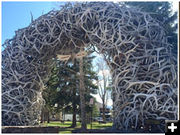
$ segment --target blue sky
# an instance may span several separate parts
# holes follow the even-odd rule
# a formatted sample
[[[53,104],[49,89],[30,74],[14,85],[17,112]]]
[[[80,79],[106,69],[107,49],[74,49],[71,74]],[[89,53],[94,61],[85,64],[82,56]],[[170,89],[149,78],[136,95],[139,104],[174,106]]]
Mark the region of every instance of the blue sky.
[[[31,22],[31,12],[33,16],[33,19],[35,19],[44,14],[54,9],[58,9],[58,6],[63,4],[66,2],[2,2],[2,41],[2,45],[6,39],[11,39],[15,35],[15,31],[22,28],[27,27]],[[93,95],[97,100],[98,102],[102,103],[102,102],[98,94],[97,95]],[[109,105],[110,107],[112,105],[112,101],[110,98],[108,106]],[[98,56],[98,54],[96,54],[94,55]]]
[[[15,35],[15,31],[22,28],[27,27],[31,22],[31,13],[32,13],[34,20],[43,14],[44,14],[55,8],[56,9],[57,9],[59,4],[60,5],[64,4],[64,2],[49,2],[45,1],[47,2],[2,2],[2,38],[1,43],[5,43],[3,42],[7,39],[11,39]],[[173,2],[173,9],[176,11],[178,8],[178,2]],[[100,101],[101,103],[100,97],[97,96],[99,95],[94,95],[99,103]],[[109,101],[109,105],[112,105],[112,101],[113,100]]]
[[[63,2],[47,2],[49,1],[43,2],[17,2],[13,1],[15,2],[2,2],[2,41],[1,41],[3,44],[6,39],[10,39],[15,35],[15,31],[19,29],[23,28],[29,25],[31,21],[31,13],[33,14],[33,18],[35,19],[42,15],[44,12],[44,14],[55,8],[56,9],[59,7],[57,6],[65,3]],[[176,10],[177,10],[178,3],[174,2],[173,3],[173,9]]]
[[[44,12],[44,14],[55,8],[56,10],[58,7],[58,5],[63,4],[65,3],[63,2],[25,2],[2,2],[2,42],[3,44],[6,39],[10,39],[15,35],[15,31],[19,29],[23,28],[29,25],[31,21],[31,11],[34,19],[35,19],[42,15]]]

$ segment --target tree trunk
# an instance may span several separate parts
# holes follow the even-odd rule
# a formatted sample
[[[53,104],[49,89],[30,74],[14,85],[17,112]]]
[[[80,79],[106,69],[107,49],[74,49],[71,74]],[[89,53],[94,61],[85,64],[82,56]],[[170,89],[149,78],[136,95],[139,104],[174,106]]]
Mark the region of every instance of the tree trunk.
[[[103,110],[102,108],[103,114],[103,121],[106,121],[105,112],[105,108],[106,110],[105,106],[105,102],[103,100]]]
[[[82,131],[86,131],[87,127],[86,122],[86,117],[85,102],[85,98],[84,89],[85,91],[84,85],[84,81],[83,66],[83,59],[81,56],[80,61],[79,67],[80,71],[80,86],[79,91],[80,95],[80,99],[81,113],[81,127]]]
[[[44,121],[44,108],[42,108],[41,115],[41,123],[45,122]]]
[[[73,116],[71,128],[72,126],[73,128],[76,127],[76,110],[77,112],[76,105],[76,89],[74,89],[73,92],[72,102],[73,112]]]
[[[47,123],[50,123],[50,113],[48,109],[47,118]]]
[[[71,127],[73,128],[76,127],[76,111],[73,111],[73,118]]]

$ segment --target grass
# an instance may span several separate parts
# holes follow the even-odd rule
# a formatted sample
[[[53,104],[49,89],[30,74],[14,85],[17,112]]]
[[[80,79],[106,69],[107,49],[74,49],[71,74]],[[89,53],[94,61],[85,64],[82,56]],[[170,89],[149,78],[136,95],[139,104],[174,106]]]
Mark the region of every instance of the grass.
[[[59,126],[60,128],[59,133],[63,133],[61,134],[68,133],[72,133],[71,131],[81,127],[80,122],[77,122],[77,126],[74,128],[70,128],[70,127],[72,123],[71,121],[66,121],[63,123],[62,123],[58,121],[53,121],[55,122],[45,123],[44,122],[43,126]],[[93,122],[92,125],[92,129],[101,129],[105,128],[112,127],[112,123],[109,123],[111,122],[105,124],[101,123],[100,124],[97,122]],[[91,124],[87,124],[87,129],[91,129]]]

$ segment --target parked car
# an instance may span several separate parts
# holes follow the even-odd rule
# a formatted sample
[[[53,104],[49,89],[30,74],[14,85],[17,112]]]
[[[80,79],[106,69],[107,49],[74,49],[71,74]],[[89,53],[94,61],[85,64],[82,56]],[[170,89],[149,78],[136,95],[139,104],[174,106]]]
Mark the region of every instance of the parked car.
[[[102,117],[97,117],[95,118],[97,122],[98,121],[100,123],[106,123],[105,120],[104,122]]]
[[[103,120],[102,117],[95,117],[94,120],[97,121]]]
[[[108,117],[110,118],[106,118],[106,121],[111,122],[113,121],[112,118]]]
[[[101,120],[97,121],[100,123],[98,124],[102,123],[106,124],[106,121]]]

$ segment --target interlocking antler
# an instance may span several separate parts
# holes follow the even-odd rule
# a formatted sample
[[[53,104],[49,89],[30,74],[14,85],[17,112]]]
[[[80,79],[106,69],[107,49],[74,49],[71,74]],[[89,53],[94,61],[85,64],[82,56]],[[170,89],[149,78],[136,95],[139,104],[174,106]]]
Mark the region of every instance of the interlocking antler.
[[[73,5],[70,4],[64,5],[60,11],[51,11],[35,20],[26,28],[18,30],[13,39],[7,40],[4,44],[4,49],[2,53],[2,113],[3,125],[33,125],[36,123],[40,113],[40,109],[43,102],[41,94],[50,72],[52,65],[52,58],[59,54],[65,55],[72,51],[77,53],[82,46],[96,46],[99,52],[103,54],[111,70],[113,82],[114,116],[114,126],[119,129],[127,129],[133,126],[143,125],[145,119],[156,119],[160,120],[171,119],[177,119],[177,58],[172,57],[171,46],[168,42],[163,29],[149,14],[133,8],[129,8],[124,5],[120,5],[108,2],[88,2],[86,3],[77,3]]]

